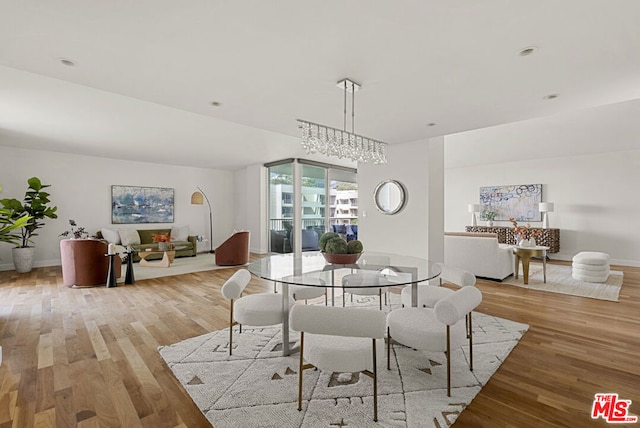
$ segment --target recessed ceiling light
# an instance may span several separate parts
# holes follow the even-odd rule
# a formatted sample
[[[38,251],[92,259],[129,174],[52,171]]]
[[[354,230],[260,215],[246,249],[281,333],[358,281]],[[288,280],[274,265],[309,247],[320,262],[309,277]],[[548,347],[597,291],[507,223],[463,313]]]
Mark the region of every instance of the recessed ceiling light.
[[[210,105],[216,107],[220,106],[221,104],[221,103],[216,101],[212,101],[211,103],[210,101]]]
[[[59,60],[63,65],[71,67],[76,66],[76,64],[73,60],[65,58],[59,58]]]
[[[520,56],[528,56],[534,53],[538,48],[533,46],[529,46],[531,47],[527,47],[519,51],[518,54]]]
[[[560,95],[558,94],[551,94],[544,96],[543,99],[546,100],[551,100],[556,98]]]

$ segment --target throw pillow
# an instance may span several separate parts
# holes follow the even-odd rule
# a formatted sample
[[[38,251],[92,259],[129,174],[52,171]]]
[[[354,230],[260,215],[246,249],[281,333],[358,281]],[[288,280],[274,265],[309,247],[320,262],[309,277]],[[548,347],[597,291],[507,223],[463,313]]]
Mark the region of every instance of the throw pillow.
[[[179,227],[173,226],[171,229],[170,235],[174,242],[175,241],[186,241],[188,240],[189,232],[189,226],[187,225],[188,226]]]
[[[124,246],[135,245],[139,245],[141,242],[140,237],[136,229],[126,229],[124,230],[120,230],[119,233],[122,245]]]
[[[104,239],[108,241],[110,243],[116,244],[116,245],[121,243],[121,239],[118,230],[106,228],[102,228],[101,233]]]

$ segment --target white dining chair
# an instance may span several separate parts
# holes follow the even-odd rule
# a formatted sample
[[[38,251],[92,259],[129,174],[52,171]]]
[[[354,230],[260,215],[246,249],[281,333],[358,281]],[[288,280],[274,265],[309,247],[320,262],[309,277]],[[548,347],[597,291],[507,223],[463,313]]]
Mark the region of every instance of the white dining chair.
[[[463,287],[437,302],[433,308],[409,307],[393,310],[387,317],[387,369],[390,369],[390,349],[392,340],[417,350],[437,352],[445,352],[447,361],[447,396],[451,397],[451,351],[463,346],[468,340],[469,348],[469,362],[470,370],[473,371],[473,352],[472,311],[482,302],[482,293],[475,287]]]
[[[422,307],[433,308],[438,301],[452,294],[454,290],[442,286],[444,281],[452,284],[458,287],[475,286],[476,282],[476,278],[474,274],[461,268],[441,263],[435,263],[432,269],[433,273],[441,272],[439,276],[439,285],[423,284],[418,284],[418,301],[417,306]],[[411,307],[411,286],[402,288],[401,295],[401,301],[402,307]]]
[[[391,284],[383,275],[381,275],[376,271],[361,271],[359,272],[345,275],[342,279],[343,303],[343,308],[346,304],[345,297],[346,293],[350,293],[351,295],[378,296],[379,300],[380,310],[382,310],[382,296],[385,295],[385,304],[386,302],[386,294]]]
[[[279,324],[283,322],[283,301],[280,295],[272,293],[261,293],[242,296],[244,290],[251,280],[251,273],[245,269],[240,269],[231,276],[223,285],[221,289],[221,293],[224,298],[230,300],[229,333],[229,355],[232,355],[233,335],[233,325],[239,325],[239,333],[242,333],[242,325],[259,326],[267,326]],[[289,299],[290,306],[294,303],[292,299]]]
[[[377,376],[376,341],[384,338],[385,333],[386,319],[384,312],[368,309],[310,305],[296,305],[292,308],[290,317],[292,329],[300,332],[300,348],[298,398],[298,410],[302,410],[302,393],[303,371],[310,368],[317,368],[322,371],[339,372],[361,372],[373,379],[373,407],[374,421],[378,421],[377,410]]]

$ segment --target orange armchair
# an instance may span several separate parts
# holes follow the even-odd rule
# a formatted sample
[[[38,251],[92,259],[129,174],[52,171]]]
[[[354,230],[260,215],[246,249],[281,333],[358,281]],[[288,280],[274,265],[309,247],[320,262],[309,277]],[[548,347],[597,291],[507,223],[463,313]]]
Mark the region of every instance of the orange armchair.
[[[219,246],[215,250],[215,261],[216,265],[222,266],[241,265],[249,262],[249,245],[250,231],[240,231],[235,233]]]
[[[106,241],[91,239],[65,239],[60,242],[63,281],[64,285],[81,287],[85,286],[106,285],[109,263],[109,257],[104,256],[108,251],[108,244]],[[118,279],[121,275],[121,257],[115,256],[115,274]]]

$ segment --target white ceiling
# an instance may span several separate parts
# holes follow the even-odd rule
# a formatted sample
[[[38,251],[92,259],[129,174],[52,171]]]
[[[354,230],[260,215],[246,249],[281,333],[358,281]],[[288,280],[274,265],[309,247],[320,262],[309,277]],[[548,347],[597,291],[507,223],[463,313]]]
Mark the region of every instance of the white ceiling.
[[[296,117],[336,127],[343,126],[343,94],[334,84],[346,76],[363,85],[356,97],[355,132],[394,144],[640,98],[640,2],[636,0],[484,0],[480,2],[471,0],[328,0],[311,2],[296,0],[197,0],[77,1],[0,0],[0,145],[15,146],[163,163],[230,169],[290,157],[305,157],[299,146]],[[530,45],[538,48],[532,56],[518,56],[517,52]],[[61,65],[59,58],[70,58],[78,64],[74,67]],[[560,94],[555,100],[542,100],[548,94]]]

